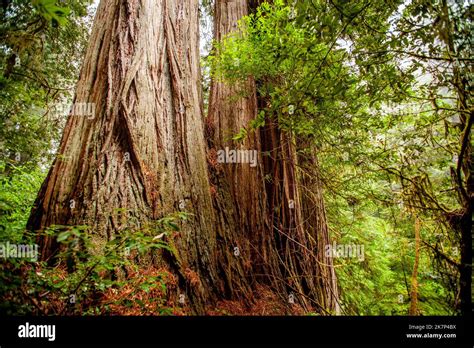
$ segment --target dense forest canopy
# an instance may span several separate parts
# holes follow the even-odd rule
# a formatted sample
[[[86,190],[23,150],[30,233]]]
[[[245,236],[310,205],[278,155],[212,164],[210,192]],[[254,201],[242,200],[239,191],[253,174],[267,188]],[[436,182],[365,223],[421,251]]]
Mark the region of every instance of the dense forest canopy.
[[[7,244],[40,245],[38,259],[9,258],[2,261],[0,276],[1,312],[9,314],[181,314],[450,315],[472,312],[472,222],[474,194],[472,139],[473,5],[461,0],[354,1],[340,0],[276,0],[194,1],[190,0],[140,1],[103,0],[99,2],[72,0],[3,0],[0,57],[0,242],[5,256]]]

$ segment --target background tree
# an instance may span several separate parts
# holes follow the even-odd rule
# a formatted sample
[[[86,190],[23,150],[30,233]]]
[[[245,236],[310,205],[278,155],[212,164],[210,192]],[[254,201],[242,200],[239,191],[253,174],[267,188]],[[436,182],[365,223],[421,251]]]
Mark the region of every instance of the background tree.
[[[0,54],[0,179],[2,188],[0,196],[0,224],[3,237],[11,241],[20,239],[37,191],[44,177],[43,169],[49,165],[59,140],[65,117],[57,107],[58,103],[64,103],[69,100],[79,72],[79,67],[87,42],[89,18],[87,1],[64,1],[61,6],[44,7],[41,1],[15,1],[3,1],[0,11],[1,20],[0,31],[1,48]]]
[[[367,81],[372,79],[372,73],[385,75],[380,80],[400,95],[393,95],[389,101],[403,101],[402,111],[388,118],[389,122],[403,122],[405,129],[404,141],[391,149],[391,153],[398,152],[396,162],[388,164],[375,160],[378,166],[400,181],[403,195],[408,207],[421,210],[427,217],[443,224],[438,230],[449,242],[445,245],[439,241],[425,243],[438,262],[439,269],[448,284],[459,283],[453,286],[453,299],[459,312],[469,313],[471,300],[472,266],[472,233],[473,195],[471,131],[472,125],[472,88],[469,76],[472,72],[472,6],[461,1],[412,1],[398,7],[391,22],[391,29],[386,35],[375,40],[365,39],[360,46],[356,45],[356,60],[368,69]],[[389,125],[382,133],[379,150],[372,154],[376,157],[386,150],[389,142],[395,143],[394,138],[401,135]],[[388,66],[397,67],[392,73],[384,74]]]

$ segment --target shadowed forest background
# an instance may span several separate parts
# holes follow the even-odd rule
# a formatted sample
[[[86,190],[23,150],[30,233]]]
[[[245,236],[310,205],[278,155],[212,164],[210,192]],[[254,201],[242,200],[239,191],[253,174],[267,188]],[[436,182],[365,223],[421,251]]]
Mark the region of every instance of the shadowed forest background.
[[[0,314],[7,315],[454,315],[472,313],[472,223],[474,192],[472,139],[473,5],[461,0],[354,1],[340,0],[100,0],[3,0],[1,4],[0,87]],[[37,246],[37,258],[20,257],[11,251],[17,246]]]

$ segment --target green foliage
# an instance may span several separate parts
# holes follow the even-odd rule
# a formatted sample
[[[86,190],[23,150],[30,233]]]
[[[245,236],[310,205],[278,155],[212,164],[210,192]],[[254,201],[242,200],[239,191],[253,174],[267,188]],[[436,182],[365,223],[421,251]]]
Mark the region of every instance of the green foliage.
[[[59,245],[58,264],[51,266],[47,262],[22,259],[9,258],[1,265],[0,280],[0,296],[4,299],[0,306],[0,312],[10,315],[27,314],[53,314],[58,315],[69,314],[104,314],[110,311],[110,307],[135,307],[139,305],[139,314],[144,312],[149,313],[167,315],[173,311],[167,306],[168,286],[167,272],[161,271],[151,273],[143,272],[133,260],[140,258],[148,258],[162,249],[174,253],[173,249],[166,241],[169,235],[177,232],[179,221],[188,218],[185,213],[177,213],[157,220],[152,233],[147,229],[143,230],[125,231],[119,236],[106,242],[99,251],[93,241],[93,234],[88,226],[52,226],[44,233],[55,237]],[[154,294],[145,300],[138,299],[133,301],[125,295],[108,303],[104,294],[117,294],[128,289],[133,282],[129,274],[140,274],[139,281],[134,284],[145,294]],[[7,241],[33,245],[37,236],[21,232],[16,239],[10,237]]]
[[[72,89],[78,76],[80,63],[84,52],[88,34],[87,6],[90,1],[69,0],[65,1],[41,0],[28,1],[24,0],[13,0],[4,3],[0,11],[1,22],[0,27],[0,39],[2,43],[0,50],[0,157],[7,163],[6,170],[10,170],[10,163],[29,169],[34,170],[38,163],[49,165],[57,145],[66,116],[55,112],[54,103],[66,102],[72,98]]]
[[[67,23],[67,17],[70,13],[70,9],[67,7],[56,6],[56,0],[31,0],[34,7],[41,15],[45,19],[49,22],[51,22],[53,26],[64,25]]]
[[[0,235],[3,240],[8,240],[13,243],[20,242],[23,232],[33,204],[40,186],[44,178],[45,174],[38,168],[33,171],[25,171],[24,168],[14,166],[8,176],[0,174]],[[5,166],[5,162],[0,162],[0,173],[4,172]]]

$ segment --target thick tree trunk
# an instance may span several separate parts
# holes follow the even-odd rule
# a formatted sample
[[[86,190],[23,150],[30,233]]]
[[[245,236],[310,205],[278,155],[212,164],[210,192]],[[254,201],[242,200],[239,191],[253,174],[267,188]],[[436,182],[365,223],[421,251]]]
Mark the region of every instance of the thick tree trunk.
[[[251,301],[258,284],[269,286],[288,304],[292,304],[291,297],[306,310],[316,310],[322,313],[337,312],[337,289],[331,261],[324,258],[322,244],[329,242],[319,181],[316,176],[299,174],[297,150],[289,135],[281,133],[275,124],[267,125],[262,132],[253,132],[241,144],[229,139],[256,116],[257,100],[254,81],[248,80],[246,97],[235,100],[236,89],[213,82],[207,131],[210,150],[206,160],[201,104],[198,44],[198,2],[191,0],[101,0],[76,93],[75,102],[95,104],[95,117],[69,116],[58,156],[41,189],[28,223],[30,229],[43,230],[52,225],[88,225],[98,247],[123,231],[151,227],[154,221],[179,209],[194,213],[194,218],[181,226],[180,238],[167,241],[175,246],[176,255],[160,255],[158,262],[167,264],[180,277],[180,286],[188,292],[191,308],[202,314],[210,301],[223,296]],[[247,1],[216,1],[216,38],[235,29],[237,20],[247,13]],[[226,148],[256,151],[259,155],[257,165],[216,163],[216,151]],[[55,254],[55,239],[41,236],[39,241],[43,260]],[[300,183],[310,187],[309,194],[300,191]],[[264,183],[264,176],[271,176],[271,182]],[[264,159],[261,154],[267,150],[271,154]],[[310,159],[309,166],[316,166],[315,159]],[[210,182],[207,165],[212,169]]]
[[[255,84],[251,78],[244,86],[234,87],[215,81],[211,82],[209,111],[207,119],[209,152],[214,163],[211,167],[212,181],[218,192],[215,199],[218,208],[227,205],[227,211],[232,211],[235,227],[222,238],[227,246],[223,250],[231,248],[235,251],[232,258],[226,261],[225,276],[231,286],[233,295],[241,295],[245,294],[244,298],[249,299],[253,297],[250,291],[250,284],[255,281],[255,270],[250,267],[258,259],[263,260],[257,254],[261,253],[256,236],[265,235],[265,193],[262,180],[261,158],[257,156],[258,165],[254,166],[249,163],[218,163],[218,152],[227,150],[254,151],[260,156],[260,142],[258,134],[253,132],[241,142],[232,140],[233,136],[239,132],[243,127],[247,128],[250,121],[255,118],[257,110]],[[221,40],[224,36],[236,30],[238,20],[247,14],[247,5],[246,0],[228,1],[217,0],[215,4],[214,19],[214,39]],[[236,97],[236,94],[247,93],[242,97]]]
[[[183,287],[190,287],[191,306],[202,313],[204,301],[212,296],[217,281],[216,258],[216,234],[218,230],[213,210],[208,176],[200,94],[198,2],[193,0],[102,0],[97,12],[88,50],[86,54],[76,92],[75,103],[95,103],[95,117],[69,116],[58,155],[42,187],[29,220],[29,229],[41,230],[53,225],[88,225],[99,246],[125,229],[145,228],[161,217],[181,209],[194,214],[194,218],[181,226],[180,238],[173,241],[178,254],[170,258],[172,266],[181,277]],[[56,247],[53,238],[40,238],[42,258],[48,258]],[[184,275],[197,275],[200,282],[191,281]],[[118,209],[126,211],[126,220],[117,213]]]
[[[337,281],[332,258],[324,254],[325,247],[330,241],[320,180],[318,174],[318,166],[316,157],[310,145],[302,141],[297,141],[289,134],[280,130],[276,121],[271,121],[262,129],[263,151],[271,155],[265,157],[264,166],[265,176],[272,179],[266,181],[267,201],[273,224],[273,233],[280,265],[281,277],[289,295],[293,293],[305,310],[314,310],[323,314],[339,314],[340,310]]]
[[[236,244],[242,245],[246,261],[244,270],[251,270],[251,279],[240,278],[252,282],[247,288],[257,283],[267,285],[280,296],[283,303],[291,307],[292,303],[299,303],[306,311],[315,310],[322,313],[335,313],[339,311],[336,279],[331,259],[324,256],[324,245],[329,243],[329,239],[320,183],[316,175],[316,158],[298,158],[292,137],[281,132],[276,123],[271,122],[260,131],[251,131],[242,142],[233,141],[231,137],[244,128],[249,129],[249,123],[257,116],[257,100],[255,82],[250,77],[244,85],[230,86],[214,80],[211,85],[210,105],[208,119],[210,154],[226,148],[258,151],[258,165],[223,163],[214,168],[213,183],[219,188],[220,196],[227,196],[232,199],[238,230],[231,235]],[[236,31],[238,20],[248,12],[248,0],[229,1],[217,0],[215,4],[215,39],[220,40],[226,35]],[[299,161],[309,166],[305,174],[296,169]],[[260,100],[260,105],[264,107],[265,100]],[[302,191],[300,187],[307,187],[308,191]]]
[[[337,283],[337,279],[332,257],[325,254],[326,246],[331,244],[329,233],[322,187],[322,182],[320,178],[319,167],[317,156],[311,144],[303,141],[297,143],[298,152],[296,168],[298,175],[298,187],[300,194],[303,223],[307,236],[308,248],[313,249],[313,254],[299,261],[306,265],[308,273],[316,271],[316,275],[307,282],[307,286],[314,295],[317,296],[317,302],[333,314],[340,314],[339,291]],[[309,266],[314,264],[314,268]]]

